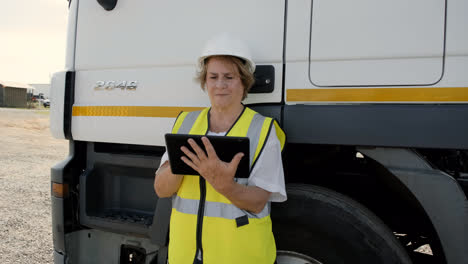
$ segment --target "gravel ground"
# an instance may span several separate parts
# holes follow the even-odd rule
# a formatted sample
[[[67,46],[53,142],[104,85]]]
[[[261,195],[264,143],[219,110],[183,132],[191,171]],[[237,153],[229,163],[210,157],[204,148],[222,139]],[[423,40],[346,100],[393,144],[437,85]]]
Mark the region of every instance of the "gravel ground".
[[[49,128],[49,110],[35,110],[0,108],[0,244],[0,263],[53,263],[52,255],[53,249],[52,239],[50,197],[50,167],[64,159],[68,152],[68,141],[55,139],[51,136]]]

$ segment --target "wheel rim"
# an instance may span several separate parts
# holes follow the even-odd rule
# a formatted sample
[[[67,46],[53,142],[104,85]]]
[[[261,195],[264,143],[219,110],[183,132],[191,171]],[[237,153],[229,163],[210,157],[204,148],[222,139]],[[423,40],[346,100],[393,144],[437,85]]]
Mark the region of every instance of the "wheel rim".
[[[309,256],[299,253],[291,251],[287,251],[279,250],[277,252],[277,258],[276,263],[279,264],[323,264],[323,263]]]

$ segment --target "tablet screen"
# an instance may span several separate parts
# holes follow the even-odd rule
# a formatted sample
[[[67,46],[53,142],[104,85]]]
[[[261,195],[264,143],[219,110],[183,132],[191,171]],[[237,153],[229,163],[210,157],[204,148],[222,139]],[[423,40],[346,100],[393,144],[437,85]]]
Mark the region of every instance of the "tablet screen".
[[[214,148],[219,159],[226,162],[230,162],[235,155],[240,152],[245,153],[239,164],[235,177],[238,178],[249,178],[249,159],[250,155],[249,150],[249,138],[245,137],[212,136],[204,136],[209,139]],[[191,152],[195,153],[187,141],[190,138],[194,139],[197,144],[206,152],[203,142],[201,141],[202,135],[172,134],[166,134],[165,137],[166,143],[171,169],[174,174],[191,175],[200,175],[188,165],[187,165],[181,160],[181,156],[186,156],[180,149],[183,146],[187,147]]]

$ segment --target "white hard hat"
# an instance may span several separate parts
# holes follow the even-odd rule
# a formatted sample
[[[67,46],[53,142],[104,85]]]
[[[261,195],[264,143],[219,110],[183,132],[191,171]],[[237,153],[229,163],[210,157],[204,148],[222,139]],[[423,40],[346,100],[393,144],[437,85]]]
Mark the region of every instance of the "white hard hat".
[[[198,59],[198,66],[200,70],[202,70],[205,59],[211,56],[218,55],[228,55],[237,57],[245,61],[251,73],[255,72],[255,64],[252,59],[250,52],[247,46],[244,42],[237,38],[227,33],[223,33],[218,35],[217,35],[207,41],[202,53]]]

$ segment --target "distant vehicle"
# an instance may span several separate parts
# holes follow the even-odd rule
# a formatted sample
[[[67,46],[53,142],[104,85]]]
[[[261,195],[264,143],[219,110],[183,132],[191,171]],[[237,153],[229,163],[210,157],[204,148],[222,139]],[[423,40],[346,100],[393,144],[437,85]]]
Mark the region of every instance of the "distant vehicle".
[[[44,107],[50,107],[50,100],[48,99],[44,99],[42,103]]]
[[[36,102],[38,101],[40,102],[45,99],[42,93],[38,94],[40,95],[32,95],[31,100],[32,102]]]

